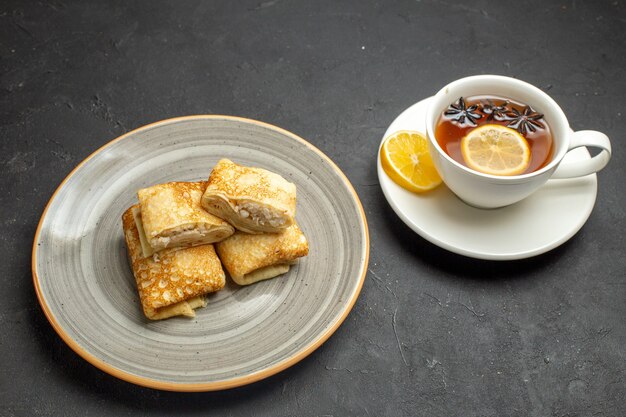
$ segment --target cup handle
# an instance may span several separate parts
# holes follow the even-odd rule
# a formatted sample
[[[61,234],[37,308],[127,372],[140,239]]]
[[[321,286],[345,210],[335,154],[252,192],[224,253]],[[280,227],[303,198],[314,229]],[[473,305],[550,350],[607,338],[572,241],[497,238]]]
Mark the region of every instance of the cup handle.
[[[574,132],[570,138],[570,143],[568,152],[575,148],[583,146],[597,147],[601,149],[600,153],[588,160],[567,162],[561,163],[551,177],[553,179],[564,179],[585,176],[599,171],[606,166],[611,156],[611,147],[609,139],[605,134],[597,131],[587,130]]]

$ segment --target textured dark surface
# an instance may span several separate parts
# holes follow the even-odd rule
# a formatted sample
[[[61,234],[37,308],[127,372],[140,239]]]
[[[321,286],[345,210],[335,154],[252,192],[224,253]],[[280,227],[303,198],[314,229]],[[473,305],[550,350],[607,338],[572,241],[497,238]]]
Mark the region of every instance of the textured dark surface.
[[[201,415],[244,416],[618,416],[626,414],[626,280],[624,135],[626,130],[626,4],[623,0],[550,2],[354,1],[141,2],[53,1],[25,3],[0,2],[0,208],[2,260],[0,318],[0,416]],[[325,345],[294,367],[259,383],[223,392],[188,394],[155,391],[119,381],[79,358],[54,332],[37,303],[31,280],[30,255],[33,235],[46,202],[68,172],[94,150],[126,131],[166,117],[207,113],[240,115],[279,125],[309,140],[336,162],[354,184],[368,216],[371,238],[370,268],[363,290],[347,321]],[[417,236],[394,215],[377,184],[374,155],[384,130],[402,110],[454,79],[476,73],[496,73],[524,79],[544,89],[560,103],[574,129],[597,129],[608,133],[614,148],[613,160],[600,175],[597,203],[586,225],[569,242],[547,254],[528,260],[498,263],[468,259],[443,251]]]

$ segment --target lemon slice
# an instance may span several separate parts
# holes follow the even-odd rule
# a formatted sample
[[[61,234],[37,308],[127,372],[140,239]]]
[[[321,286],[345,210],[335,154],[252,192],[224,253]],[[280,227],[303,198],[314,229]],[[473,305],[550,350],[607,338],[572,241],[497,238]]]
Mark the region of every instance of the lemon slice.
[[[491,124],[485,124],[469,132],[461,141],[461,150],[464,160],[469,167],[477,171],[487,174],[505,176],[517,175],[523,173],[529,165],[531,152],[527,141],[520,133],[513,129],[501,125]]]
[[[400,131],[392,134],[386,138],[381,149],[381,165],[388,176],[395,182],[402,187],[413,192],[423,192],[434,188],[441,183],[441,179],[435,168],[428,149],[427,139],[421,133],[413,131]]]

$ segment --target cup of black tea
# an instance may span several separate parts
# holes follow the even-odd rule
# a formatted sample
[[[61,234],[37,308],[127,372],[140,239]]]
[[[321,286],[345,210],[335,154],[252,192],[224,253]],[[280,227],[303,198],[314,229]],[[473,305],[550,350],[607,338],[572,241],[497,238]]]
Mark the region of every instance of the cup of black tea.
[[[600,132],[588,130],[573,132],[562,110],[554,100],[538,88],[520,80],[499,75],[479,75],[459,79],[442,88],[432,99],[427,110],[426,121],[429,150],[438,172],[447,186],[460,198],[467,203],[478,208],[498,208],[518,202],[533,193],[549,179],[571,178],[593,174],[605,167],[611,157],[611,146],[608,137]],[[601,149],[598,154],[590,158],[573,162],[562,160],[568,152],[582,146],[595,147]]]

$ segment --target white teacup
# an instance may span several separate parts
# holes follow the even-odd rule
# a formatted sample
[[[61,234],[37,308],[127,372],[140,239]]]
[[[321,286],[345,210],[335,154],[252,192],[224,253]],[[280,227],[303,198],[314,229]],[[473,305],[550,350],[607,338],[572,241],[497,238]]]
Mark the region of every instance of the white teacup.
[[[426,116],[426,126],[430,152],[436,167],[445,184],[460,198],[470,205],[481,208],[497,208],[515,203],[527,197],[539,188],[549,179],[558,179],[578,177],[595,173],[606,166],[611,156],[611,147],[609,139],[605,134],[589,130],[574,132],[570,129],[566,116],[556,102],[540,89],[517,79],[494,75],[479,75],[459,79],[442,88],[434,97],[429,104]],[[440,146],[435,135],[436,124],[443,111],[460,97],[476,96],[477,95],[489,95],[505,97],[531,106],[535,111],[542,113],[552,132],[553,148],[551,161],[543,167],[531,173],[513,176],[500,176],[485,174],[471,169],[454,160]],[[600,153],[588,160],[561,163],[565,155],[571,150],[581,146],[600,147]]]

